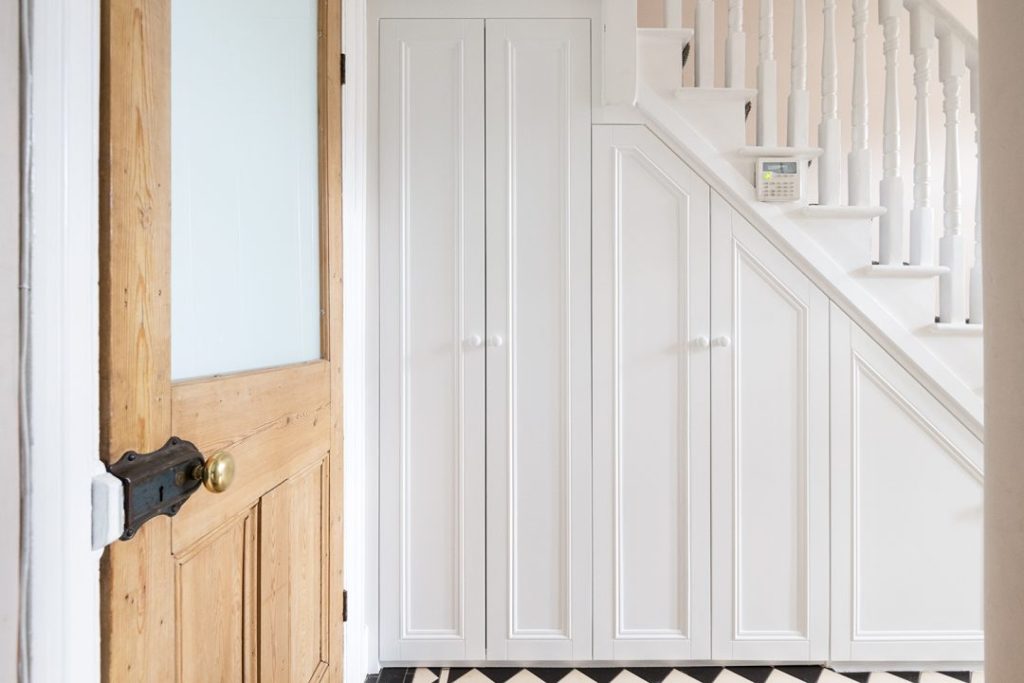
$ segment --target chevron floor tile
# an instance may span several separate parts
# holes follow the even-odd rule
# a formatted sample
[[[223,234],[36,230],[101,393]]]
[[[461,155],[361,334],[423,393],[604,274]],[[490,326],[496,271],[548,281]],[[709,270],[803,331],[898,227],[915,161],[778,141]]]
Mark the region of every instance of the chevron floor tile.
[[[636,667],[584,668],[580,669],[535,667],[489,668],[385,668],[370,683],[908,683],[984,683],[983,674],[964,671],[944,672],[839,672],[820,666],[736,666],[732,667]]]

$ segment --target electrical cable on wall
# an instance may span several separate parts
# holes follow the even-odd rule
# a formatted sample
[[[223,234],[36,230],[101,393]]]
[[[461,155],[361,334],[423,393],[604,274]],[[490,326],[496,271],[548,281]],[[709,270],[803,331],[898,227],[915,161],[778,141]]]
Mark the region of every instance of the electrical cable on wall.
[[[19,405],[20,477],[21,498],[20,513],[20,554],[18,640],[18,674],[20,683],[30,683],[29,658],[29,628],[28,581],[30,564],[29,541],[29,467],[31,448],[31,422],[29,412],[30,388],[29,384],[31,299],[31,180],[32,158],[32,119],[29,115],[32,89],[30,0],[20,0],[20,85],[21,157],[20,275],[19,378],[18,401]]]

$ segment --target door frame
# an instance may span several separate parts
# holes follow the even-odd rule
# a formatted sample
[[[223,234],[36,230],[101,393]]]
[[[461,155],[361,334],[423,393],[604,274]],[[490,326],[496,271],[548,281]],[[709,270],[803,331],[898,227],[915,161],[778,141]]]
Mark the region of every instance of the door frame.
[[[25,170],[31,177],[31,204],[24,207],[25,223],[31,234],[29,309],[29,388],[30,452],[23,455],[31,488],[22,501],[28,522],[27,537],[29,562],[27,582],[27,663],[34,680],[100,681],[99,553],[91,548],[91,483],[95,472],[103,470],[99,460],[98,170],[100,18],[100,0],[28,0],[34,27],[60,27],[56,30],[33,30],[26,68],[31,69],[31,91],[25,91],[26,134],[31,137],[32,151]]]

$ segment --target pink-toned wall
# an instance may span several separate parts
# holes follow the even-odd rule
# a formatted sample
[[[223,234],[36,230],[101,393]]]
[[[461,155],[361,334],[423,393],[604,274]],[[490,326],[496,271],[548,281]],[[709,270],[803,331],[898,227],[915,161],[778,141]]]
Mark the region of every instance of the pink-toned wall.
[[[1024,4],[1019,0],[983,0],[978,7],[982,69],[982,105],[985,123],[982,135],[984,228],[985,232],[985,302],[986,430],[985,441],[986,679],[991,683],[1015,683],[1024,675],[1024,493],[1024,356],[1021,349],[1024,338],[1024,198],[1020,184],[1024,137],[1021,133],[1021,114],[1024,110],[1024,81],[1020,77],[1024,56]]]

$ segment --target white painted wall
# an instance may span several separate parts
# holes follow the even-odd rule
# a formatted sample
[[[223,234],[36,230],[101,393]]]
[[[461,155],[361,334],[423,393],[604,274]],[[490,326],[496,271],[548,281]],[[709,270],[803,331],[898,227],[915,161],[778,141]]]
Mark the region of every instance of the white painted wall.
[[[102,468],[99,458],[98,176],[100,0],[32,0],[32,89],[29,105],[32,119],[31,206],[28,210],[32,236],[31,291],[30,437],[28,522],[30,526],[29,614],[29,663],[33,681],[99,681],[100,656],[99,554],[91,549],[91,477]]]
[[[16,680],[19,579],[20,488],[19,425],[18,395],[19,275],[20,166],[19,99],[19,0],[0,0],[0,468],[4,473],[0,486],[0,612],[0,680]]]

